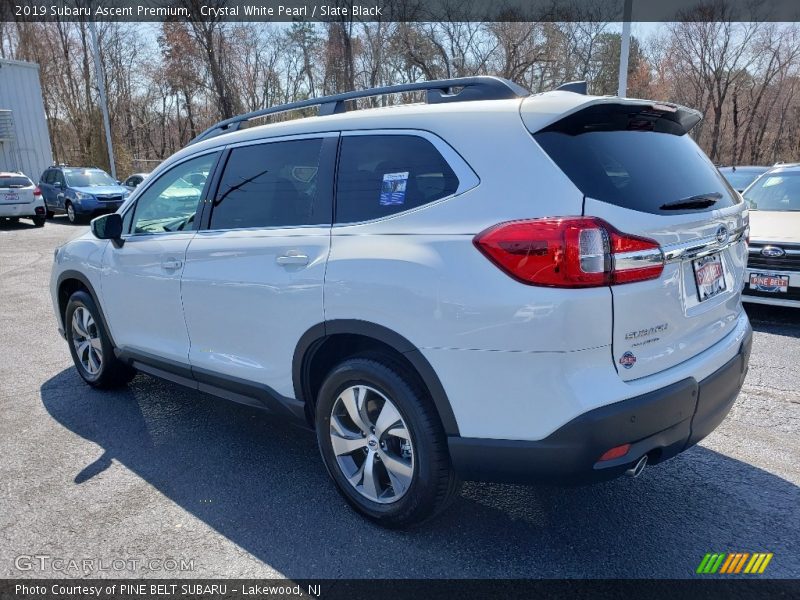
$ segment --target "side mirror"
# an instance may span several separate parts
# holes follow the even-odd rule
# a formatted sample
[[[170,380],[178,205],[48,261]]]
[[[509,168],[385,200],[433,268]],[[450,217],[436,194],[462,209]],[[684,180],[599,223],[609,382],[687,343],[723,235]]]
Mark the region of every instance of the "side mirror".
[[[91,222],[91,230],[94,236],[100,239],[106,239],[114,241],[116,246],[120,246],[122,241],[122,216],[116,213],[112,213],[95,218]]]

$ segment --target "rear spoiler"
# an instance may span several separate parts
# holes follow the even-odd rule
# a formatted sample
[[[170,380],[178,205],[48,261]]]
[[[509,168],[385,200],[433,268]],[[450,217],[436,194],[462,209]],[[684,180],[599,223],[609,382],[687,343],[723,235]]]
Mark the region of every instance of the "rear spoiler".
[[[622,131],[626,130],[651,131],[680,135],[687,133],[702,119],[702,114],[698,111],[672,103],[613,97],[587,97],[572,93],[557,92],[531,97],[523,101],[521,108],[521,117],[529,131],[533,133],[543,131],[556,131],[572,135],[596,131]]]

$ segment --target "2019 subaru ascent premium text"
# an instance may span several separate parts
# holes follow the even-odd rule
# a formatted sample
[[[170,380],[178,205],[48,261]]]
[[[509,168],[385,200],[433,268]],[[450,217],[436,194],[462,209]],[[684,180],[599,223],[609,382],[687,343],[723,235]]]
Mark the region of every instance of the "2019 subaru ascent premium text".
[[[90,232],[56,250],[52,281],[53,304],[79,374],[98,389],[127,383],[138,369],[227,399],[255,405],[315,428],[322,457],[334,483],[352,506],[387,527],[414,524],[439,512],[455,494],[459,480],[587,482],[611,478],[670,458],[703,438],[723,420],[739,392],[747,367],[752,332],[740,300],[747,257],[746,206],[688,135],[700,113],[668,103],[586,95],[575,85],[536,96],[501,78],[478,77],[389,87],[305,101],[251,113],[218,124],[157,168],[115,214],[95,218]],[[365,96],[424,92],[427,103],[347,111],[348,105]],[[238,130],[249,119],[319,104],[319,116]]]

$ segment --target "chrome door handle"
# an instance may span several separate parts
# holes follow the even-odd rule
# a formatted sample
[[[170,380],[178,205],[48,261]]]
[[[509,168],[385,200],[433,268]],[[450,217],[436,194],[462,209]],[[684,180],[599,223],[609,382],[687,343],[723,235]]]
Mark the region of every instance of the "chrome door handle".
[[[182,265],[182,261],[175,259],[171,259],[169,260],[165,260],[161,262],[161,267],[166,270],[174,270],[179,269]]]
[[[309,261],[309,257],[306,255],[298,253],[294,251],[289,251],[287,254],[278,256],[276,259],[277,264],[282,266],[299,265],[307,265]]]

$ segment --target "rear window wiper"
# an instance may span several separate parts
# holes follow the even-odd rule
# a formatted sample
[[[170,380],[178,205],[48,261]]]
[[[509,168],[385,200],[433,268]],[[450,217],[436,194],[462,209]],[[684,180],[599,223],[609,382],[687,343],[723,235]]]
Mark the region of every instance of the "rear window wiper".
[[[660,209],[664,210],[701,209],[710,207],[722,198],[722,194],[715,191],[714,193],[700,194],[672,202],[661,205]]]

